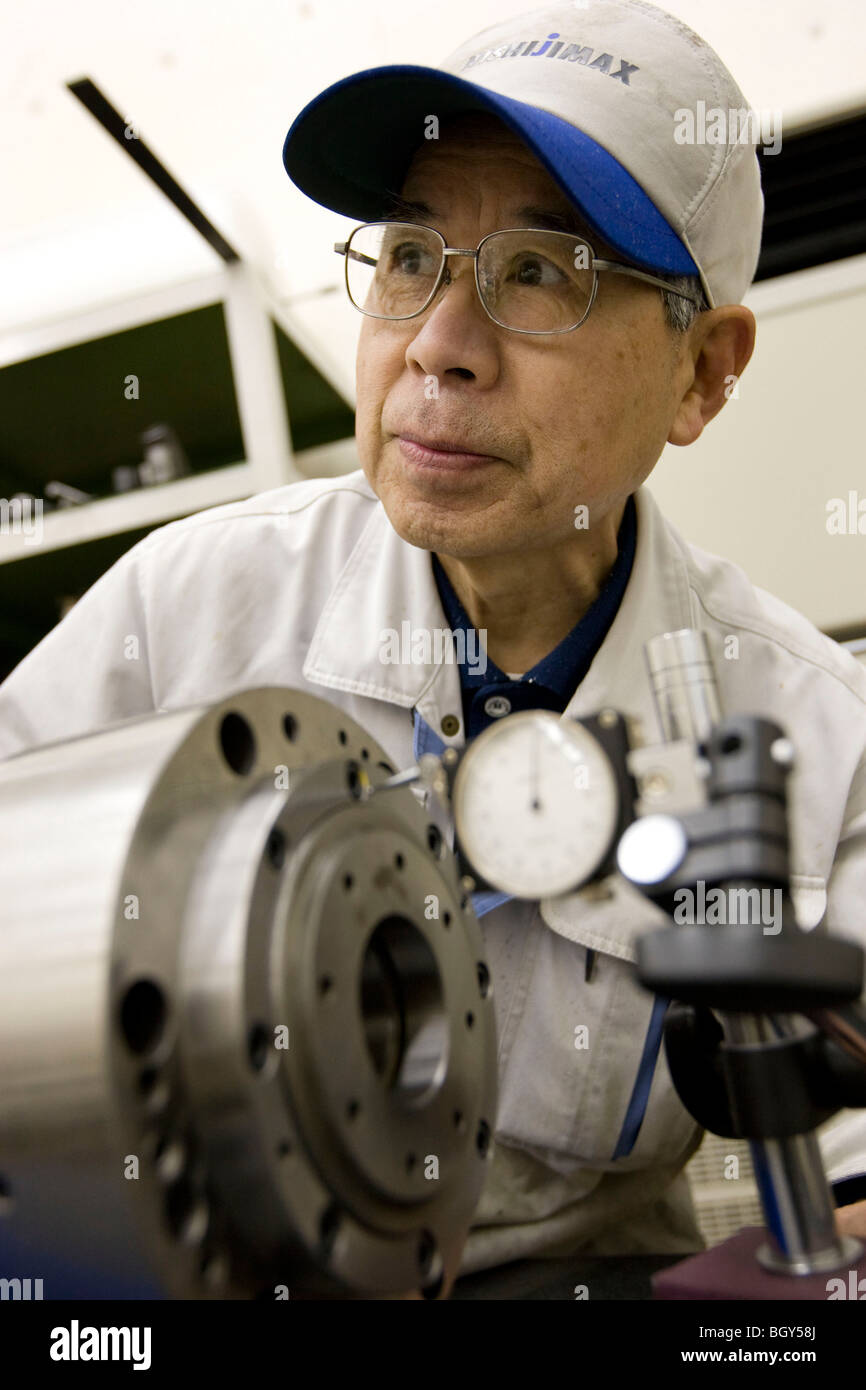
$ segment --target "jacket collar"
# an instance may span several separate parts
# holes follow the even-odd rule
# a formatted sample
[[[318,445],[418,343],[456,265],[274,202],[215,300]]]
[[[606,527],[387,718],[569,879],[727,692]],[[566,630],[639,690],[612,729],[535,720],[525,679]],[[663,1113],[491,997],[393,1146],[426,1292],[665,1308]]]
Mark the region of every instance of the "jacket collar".
[[[392,526],[380,502],[350,555],[321,613],[302,672],[311,683],[416,709],[438,734],[443,714],[456,713],[461,723],[457,734],[443,739],[445,745],[464,745],[459,674],[456,663],[416,650],[421,660],[408,659],[413,633],[445,632],[449,628],[437,591],[429,552],[404,542]],[[643,642],[659,633],[693,625],[684,543],[663,516],[649,490],[642,485],[635,495],[637,514],[637,543],[633,568],[621,605],[597,655],[565,711],[574,717],[590,714],[608,704],[651,721],[646,734],[652,742],[658,737],[643,651]],[[399,644],[401,660],[392,663],[382,659],[389,630]]]

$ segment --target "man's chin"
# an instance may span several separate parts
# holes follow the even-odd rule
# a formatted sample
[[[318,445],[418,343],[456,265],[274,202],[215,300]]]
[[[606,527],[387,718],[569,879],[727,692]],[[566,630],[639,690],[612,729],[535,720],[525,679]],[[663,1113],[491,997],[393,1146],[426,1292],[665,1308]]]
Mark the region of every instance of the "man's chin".
[[[421,504],[413,504],[403,499],[392,501],[386,497],[380,497],[391,527],[404,542],[421,549],[431,551],[441,548],[442,544],[453,536],[454,526],[443,519],[436,524],[431,524],[431,519],[423,514],[427,509]]]
[[[484,528],[477,517],[462,519],[453,513],[440,511],[435,517],[427,505],[402,498],[392,502],[386,497],[380,497],[391,527],[404,542],[422,550],[449,555],[456,559],[470,559],[495,554],[510,547],[500,543],[500,538]]]
[[[423,550],[438,551],[459,558],[477,557],[510,548],[509,537],[493,534],[490,497],[473,496],[463,489],[427,489],[395,467],[386,459],[376,468],[363,468],[369,484],[381,502],[392,528],[405,542]],[[512,543],[519,545],[519,537],[515,536]]]

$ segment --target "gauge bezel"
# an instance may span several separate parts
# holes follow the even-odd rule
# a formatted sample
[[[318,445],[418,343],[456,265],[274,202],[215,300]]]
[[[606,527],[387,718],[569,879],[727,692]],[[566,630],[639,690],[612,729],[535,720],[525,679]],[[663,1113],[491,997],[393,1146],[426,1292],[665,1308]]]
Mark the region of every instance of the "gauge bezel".
[[[589,720],[563,716],[546,709],[532,709],[507,716],[483,731],[465,749],[453,777],[451,796],[457,848],[468,870],[483,887],[523,900],[536,901],[573,892],[598,875],[600,869],[610,858],[617,832],[623,818],[623,785],[597,716]],[[506,729],[514,736],[514,725],[518,720],[521,724],[556,723],[580,749],[583,760],[596,767],[606,791],[599,803],[606,808],[598,845],[583,863],[578,863],[573,874],[556,880],[542,894],[535,891],[538,886],[512,876],[478,846],[471,825],[467,836],[465,808],[465,792],[482,759],[488,758]],[[622,719],[616,715],[617,728],[621,731]]]

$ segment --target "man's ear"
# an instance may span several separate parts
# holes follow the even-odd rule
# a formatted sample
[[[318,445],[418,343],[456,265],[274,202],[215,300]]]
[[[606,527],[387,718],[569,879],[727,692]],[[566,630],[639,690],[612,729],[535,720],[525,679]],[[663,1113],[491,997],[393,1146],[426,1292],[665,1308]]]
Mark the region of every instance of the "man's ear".
[[[753,352],[757,325],[752,312],[743,305],[728,305],[700,313],[691,326],[680,369],[685,375],[684,389],[668,436],[669,443],[687,446],[699,437],[704,427],[721,409],[732,393]]]

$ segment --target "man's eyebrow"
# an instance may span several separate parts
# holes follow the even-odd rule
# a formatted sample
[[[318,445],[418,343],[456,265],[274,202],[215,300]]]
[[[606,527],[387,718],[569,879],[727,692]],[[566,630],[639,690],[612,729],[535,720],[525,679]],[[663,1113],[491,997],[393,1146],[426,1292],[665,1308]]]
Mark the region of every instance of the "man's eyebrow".
[[[569,210],[564,212],[533,205],[526,205],[515,210],[513,225],[565,232],[581,237],[592,238],[592,231],[582,222],[578,212]],[[435,222],[440,216],[429,204],[421,200],[408,200],[393,194],[383,210],[382,220],[404,220],[410,222]]]
[[[381,216],[383,220],[423,221],[427,219],[433,219],[436,215],[431,207],[425,202],[418,200],[407,200],[397,195],[390,195],[387,203],[383,209]]]
[[[576,211],[561,212],[532,205],[522,207],[517,210],[517,216],[524,225],[545,229],[565,232],[582,236],[589,235],[589,230],[582,222]]]

